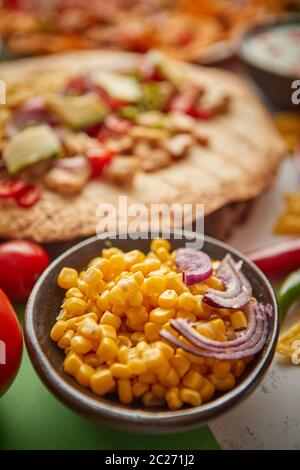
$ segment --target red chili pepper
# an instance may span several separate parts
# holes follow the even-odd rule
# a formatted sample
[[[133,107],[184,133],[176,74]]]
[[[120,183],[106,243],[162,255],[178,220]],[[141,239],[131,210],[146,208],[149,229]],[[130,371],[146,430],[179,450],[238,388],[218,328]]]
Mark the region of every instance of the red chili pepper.
[[[178,47],[183,47],[189,45],[192,41],[194,37],[192,33],[188,31],[182,31],[176,39],[176,45],[180,46]]]
[[[7,179],[5,180],[0,180],[0,198],[16,198],[23,194],[26,191],[27,185],[25,182],[19,179]]]
[[[267,276],[271,278],[276,278],[285,276],[295,270],[299,269],[300,265],[300,239],[298,238],[275,244],[268,247],[256,250],[249,253],[247,255],[264,273]]]
[[[168,104],[167,112],[174,111],[178,111],[190,116],[198,120],[204,120],[209,119],[212,115],[212,110],[204,110],[197,104],[198,98],[194,92],[189,93],[178,95]]]
[[[91,177],[94,178],[100,177],[105,167],[110,163],[112,159],[115,155],[115,152],[111,150],[107,149],[104,150],[96,148],[90,148],[87,152],[87,156],[90,164],[91,170]]]
[[[113,111],[117,111],[123,107],[127,105],[127,103],[123,101],[116,99],[107,94],[102,88],[98,87],[95,90],[104,103],[109,109]]]
[[[131,126],[130,122],[117,115],[113,114],[108,116],[105,120],[103,125],[100,129],[97,134],[97,138],[100,142],[104,143],[108,137],[116,135],[122,135],[127,133]]]
[[[1,324],[0,333],[0,397],[5,393],[13,381],[18,371],[22,356],[23,343],[21,327],[15,312],[4,292],[0,288],[0,326]]]
[[[41,191],[39,187],[35,185],[31,184],[31,185],[28,184],[25,190],[21,195],[16,198],[16,200],[19,206],[25,208],[29,208],[36,204],[39,200],[41,197]]]
[[[0,287],[12,301],[26,301],[35,283],[39,276],[49,264],[49,258],[47,252],[39,245],[35,243],[23,240],[11,240],[0,244]],[[0,324],[0,334],[1,332],[1,322]]]

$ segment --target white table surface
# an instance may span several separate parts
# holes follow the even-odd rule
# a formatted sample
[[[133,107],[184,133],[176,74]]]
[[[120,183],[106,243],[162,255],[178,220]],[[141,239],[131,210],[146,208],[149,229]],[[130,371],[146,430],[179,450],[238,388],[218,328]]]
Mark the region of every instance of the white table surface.
[[[229,411],[210,422],[210,428],[223,449],[300,449],[300,368],[287,363],[280,355],[276,354],[272,364],[261,384],[248,398]],[[283,208],[283,194],[299,188],[300,178],[289,159],[282,166],[276,186],[257,201],[248,221],[237,230],[229,242],[241,251],[247,251],[284,239],[284,237],[274,236],[272,230],[275,220]],[[300,321],[300,313],[295,308],[295,312],[289,315],[283,327],[283,331],[290,327],[296,320]]]

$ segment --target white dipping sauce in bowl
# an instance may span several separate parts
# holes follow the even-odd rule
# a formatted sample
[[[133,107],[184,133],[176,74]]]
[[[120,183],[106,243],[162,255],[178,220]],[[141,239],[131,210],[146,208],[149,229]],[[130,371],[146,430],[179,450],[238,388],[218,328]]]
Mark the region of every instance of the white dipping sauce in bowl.
[[[256,66],[268,71],[271,71],[280,75],[296,77],[300,76],[300,24],[282,24],[261,32],[247,39],[242,46],[242,53],[246,60]]]

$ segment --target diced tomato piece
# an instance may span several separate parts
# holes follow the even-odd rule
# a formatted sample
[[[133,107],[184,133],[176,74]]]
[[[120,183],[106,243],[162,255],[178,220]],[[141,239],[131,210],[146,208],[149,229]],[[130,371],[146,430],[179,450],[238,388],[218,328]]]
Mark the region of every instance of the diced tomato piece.
[[[41,191],[39,187],[35,185],[31,184],[28,184],[24,193],[17,197],[16,200],[19,206],[25,208],[29,208],[36,204],[38,202],[41,197]]]
[[[194,35],[188,31],[184,31],[180,33],[177,38],[176,43],[179,47],[184,47],[190,44],[192,41],[194,37]]]
[[[205,120],[211,118],[213,114],[211,110],[207,110],[201,109],[201,105],[198,105],[193,94],[183,94],[175,97],[168,105],[166,112],[175,111],[181,112],[194,118],[198,120]]]
[[[109,115],[105,120],[105,125],[108,130],[111,131],[116,134],[125,134],[129,130],[131,126],[130,122],[117,115]]]
[[[16,179],[10,178],[12,179],[0,180],[0,198],[16,198],[20,196],[25,192],[28,185],[25,182],[20,179]]]
[[[91,83],[87,77],[82,75],[79,75],[74,77],[70,80],[66,86],[64,91],[68,94],[81,95],[88,92],[92,90],[93,87]]]
[[[114,151],[108,149],[90,148],[87,152],[87,156],[90,164],[91,172],[91,177],[94,178],[100,177],[105,167],[110,163],[112,159],[115,155]]]

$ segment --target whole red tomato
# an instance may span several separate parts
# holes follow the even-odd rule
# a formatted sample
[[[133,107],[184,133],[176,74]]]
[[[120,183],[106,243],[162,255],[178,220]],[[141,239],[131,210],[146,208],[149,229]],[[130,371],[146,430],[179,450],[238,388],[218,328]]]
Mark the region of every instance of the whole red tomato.
[[[0,245],[0,286],[7,295],[13,301],[26,301],[37,279],[49,264],[49,260],[47,252],[39,245],[29,241],[19,240],[5,242]]]
[[[22,338],[22,333],[20,324],[13,308],[3,291],[0,288],[0,397],[4,394],[13,381],[18,371],[22,356],[23,343]]]

